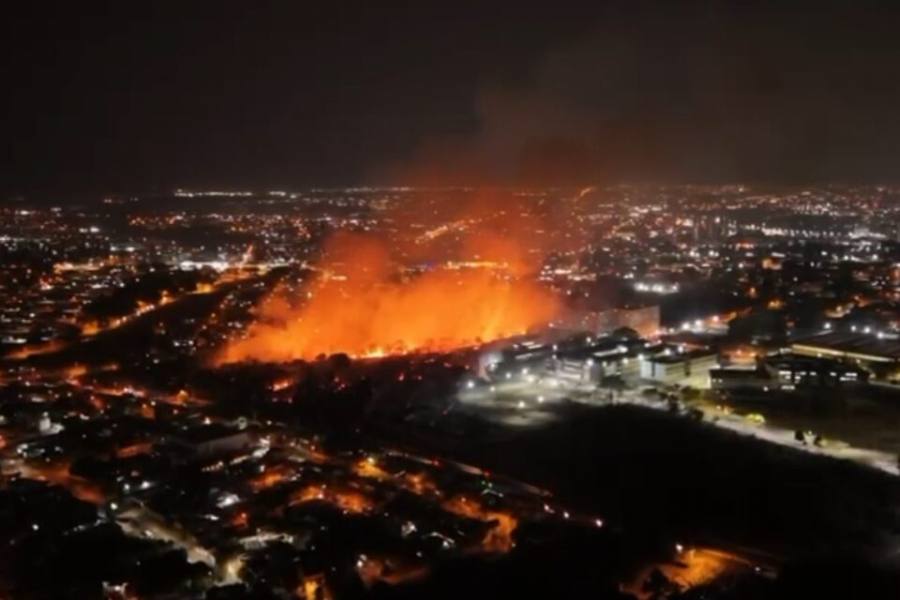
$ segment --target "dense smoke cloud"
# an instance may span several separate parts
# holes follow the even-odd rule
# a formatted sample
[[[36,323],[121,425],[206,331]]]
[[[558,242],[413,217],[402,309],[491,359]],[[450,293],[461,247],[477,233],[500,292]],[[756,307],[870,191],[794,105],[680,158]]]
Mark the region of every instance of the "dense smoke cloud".
[[[479,125],[475,134],[427,137],[409,162],[394,162],[374,177],[423,183],[477,183],[487,181],[526,184],[577,184],[613,180],[762,180],[781,181],[884,177],[900,155],[900,120],[895,116],[900,97],[898,45],[887,11],[853,7],[783,5],[779,13],[708,3],[700,7],[673,3],[671,7],[607,11],[591,34],[563,42],[533,65],[527,77],[485,82],[474,101]]]
[[[521,0],[512,7],[508,2],[323,4],[219,2],[213,20],[203,4],[119,3],[88,11],[80,2],[48,11],[31,3],[14,3],[2,24],[0,67],[8,74],[3,113],[11,151],[0,157],[0,194],[34,190],[163,191],[178,187],[261,189],[354,185],[359,183],[578,184],[628,180],[750,181],[893,180],[900,148],[900,77],[900,4],[865,0],[759,0],[752,2],[645,0],[552,3]]]

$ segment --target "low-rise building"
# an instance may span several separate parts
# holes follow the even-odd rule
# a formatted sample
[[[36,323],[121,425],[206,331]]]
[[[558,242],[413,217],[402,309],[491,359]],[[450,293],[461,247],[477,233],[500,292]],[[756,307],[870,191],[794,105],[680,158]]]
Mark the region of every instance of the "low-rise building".
[[[662,353],[641,358],[640,367],[640,375],[642,379],[664,384],[707,383],[710,370],[718,367],[718,354],[712,351],[701,349],[684,352],[673,351],[667,349]]]
[[[900,342],[863,333],[830,332],[794,341],[791,345],[791,352],[796,355],[817,358],[827,358],[864,368],[879,377],[893,377],[900,369]]]
[[[171,440],[171,447],[180,452],[187,458],[191,460],[206,460],[248,451],[254,448],[256,441],[254,435],[248,430],[234,429],[223,425],[213,424],[193,428],[186,431]]]
[[[770,391],[790,391],[801,388],[837,387],[846,384],[865,383],[869,377],[869,373],[863,369],[838,360],[791,354],[780,354],[767,357],[752,369],[736,367],[714,369],[710,371],[710,383],[712,388],[721,390]]]

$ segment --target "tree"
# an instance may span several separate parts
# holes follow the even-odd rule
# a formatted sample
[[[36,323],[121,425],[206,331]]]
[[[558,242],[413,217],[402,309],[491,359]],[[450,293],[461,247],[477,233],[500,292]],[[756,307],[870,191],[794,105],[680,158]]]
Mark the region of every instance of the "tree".
[[[681,396],[682,400],[687,401],[691,401],[696,400],[700,398],[700,391],[697,389],[690,386],[686,386],[681,392]]]
[[[612,332],[612,337],[622,340],[638,340],[642,337],[635,329],[628,327],[619,327]]]

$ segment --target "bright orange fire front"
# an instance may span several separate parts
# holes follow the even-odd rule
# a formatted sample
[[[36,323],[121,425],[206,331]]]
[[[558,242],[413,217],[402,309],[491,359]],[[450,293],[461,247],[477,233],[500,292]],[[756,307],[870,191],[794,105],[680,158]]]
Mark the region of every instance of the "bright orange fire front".
[[[348,513],[361,514],[371,511],[375,506],[374,501],[356,490],[342,488],[331,486],[322,485],[320,486],[307,486],[293,494],[290,503],[294,505],[317,501],[331,504]]]
[[[499,273],[485,270],[459,271],[442,270],[429,272],[401,282],[379,264],[367,270],[357,265],[348,277],[323,280],[309,290],[308,301],[294,309],[285,298],[274,296],[260,307],[257,321],[249,328],[246,337],[229,344],[219,358],[220,362],[236,362],[245,360],[282,361],[314,358],[321,354],[346,353],[353,356],[378,356],[416,351],[444,351],[520,334],[552,319],[557,312],[558,302],[553,294],[532,280],[504,277]]]
[[[442,507],[452,513],[472,519],[488,522],[492,524],[482,541],[480,549],[485,552],[496,553],[508,553],[515,545],[513,536],[518,524],[518,519],[510,513],[494,510],[485,509],[477,500],[459,496],[450,499],[443,503]]]

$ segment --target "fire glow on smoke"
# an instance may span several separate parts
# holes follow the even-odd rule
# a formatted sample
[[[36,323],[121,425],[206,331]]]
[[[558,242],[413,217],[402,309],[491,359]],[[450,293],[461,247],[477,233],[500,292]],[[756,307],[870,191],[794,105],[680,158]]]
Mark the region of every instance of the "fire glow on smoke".
[[[553,319],[559,308],[558,298],[526,273],[521,247],[508,239],[479,235],[476,241],[465,240],[466,257],[478,256],[477,268],[448,268],[446,262],[439,268],[412,275],[401,275],[387,245],[377,238],[351,234],[340,234],[327,243],[320,268],[323,276],[307,285],[299,301],[275,291],[257,308],[257,318],[242,337],[227,344],[217,359],[221,363],[255,360],[275,362],[306,359],[337,353],[363,357],[423,351],[445,351],[520,334]],[[484,248],[479,252],[472,252],[473,247]]]
[[[259,308],[259,318],[249,329],[245,338],[237,340],[226,346],[221,362],[233,362],[245,360],[280,361],[314,358],[321,354],[345,353],[355,356],[374,356],[415,351],[443,351],[523,333],[532,327],[550,321],[556,312],[557,302],[553,295],[535,283],[517,280],[502,280],[489,271],[476,270],[460,272],[440,271],[427,273],[406,282],[345,280],[320,282],[311,293],[308,302],[294,309],[283,296],[274,295]]]

